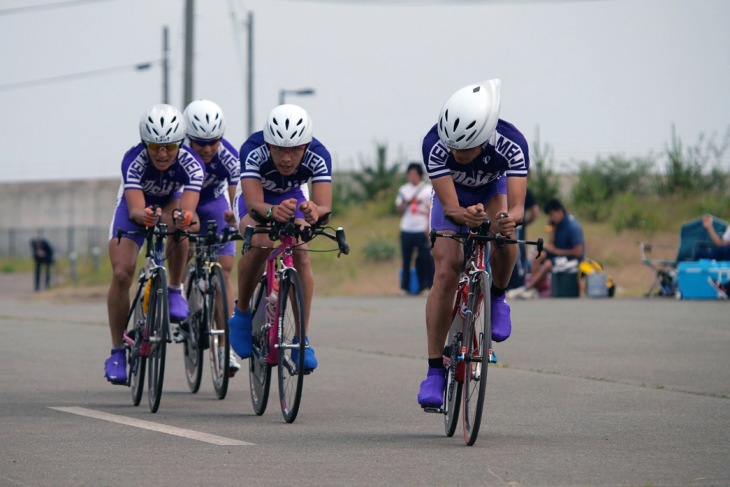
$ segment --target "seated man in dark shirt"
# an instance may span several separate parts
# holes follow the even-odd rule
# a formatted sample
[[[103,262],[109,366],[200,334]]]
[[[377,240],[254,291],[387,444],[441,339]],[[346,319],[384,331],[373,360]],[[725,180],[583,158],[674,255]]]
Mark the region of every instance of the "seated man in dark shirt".
[[[535,258],[531,266],[532,273],[528,283],[523,287],[512,290],[508,298],[530,299],[538,296],[537,286],[539,287],[543,280],[550,276],[550,272],[554,269],[557,260],[575,261],[576,265],[584,258],[584,239],[582,227],[575,217],[568,213],[560,201],[556,199],[550,199],[544,206],[544,210],[553,229],[552,238],[545,242],[544,247],[545,252]]]

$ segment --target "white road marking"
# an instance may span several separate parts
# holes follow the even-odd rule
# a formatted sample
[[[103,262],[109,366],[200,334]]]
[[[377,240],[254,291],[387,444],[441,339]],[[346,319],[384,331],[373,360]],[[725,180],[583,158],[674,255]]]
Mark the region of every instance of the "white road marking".
[[[214,435],[175,427],[113,414],[106,413],[89,409],[78,407],[49,407],[52,409],[64,412],[92,418],[135,427],[191,439],[221,446],[251,446],[255,444],[242,441]]]

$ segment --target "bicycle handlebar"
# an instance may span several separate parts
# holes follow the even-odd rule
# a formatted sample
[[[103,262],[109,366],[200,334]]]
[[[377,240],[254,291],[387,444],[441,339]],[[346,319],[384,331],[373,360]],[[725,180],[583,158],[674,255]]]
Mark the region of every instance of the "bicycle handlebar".
[[[331,212],[324,214],[313,226],[305,226],[300,224],[294,223],[294,217],[285,222],[280,222],[263,217],[255,210],[251,210],[251,216],[262,225],[256,227],[248,225],[245,230],[242,238],[243,242],[243,247],[242,252],[245,253],[251,248],[251,242],[253,235],[266,233],[273,242],[284,236],[290,236],[295,238],[299,238],[304,242],[308,242],[320,235],[324,236],[337,243],[339,252],[346,255],[349,254],[350,248],[346,241],[345,230],[341,227],[335,228],[335,235],[326,231],[332,227],[325,226],[331,216]]]
[[[489,231],[490,224],[490,220],[485,220],[480,226],[475,228],[470,228],[468,232],[448,234],[441,234],[432,229],[429,234],[432,248],[437,237],[457,239],[469,239],[479,241],[495,241],[497,245],[508,244],[513,244],[532,245],[536,247],[539,256],[543,252],[544,242],[542,236],[535,241],[520,239],[508,238],[499,234],[494,234]]]

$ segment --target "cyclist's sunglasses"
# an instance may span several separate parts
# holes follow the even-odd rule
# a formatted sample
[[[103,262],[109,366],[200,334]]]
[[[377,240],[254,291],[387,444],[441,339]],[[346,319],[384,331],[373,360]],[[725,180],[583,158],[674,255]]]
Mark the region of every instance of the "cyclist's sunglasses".
[[[190,138],[190,141],[200,146],[211,146],[215,144],[221,140],[220,138],[206,140],[202,140],[193,138]]]
[[[279,154],[287,154],[285,153],[299,154],[303,152],[307,148],[307,144],[303,145],[291,147],[285,147],[268,144],[271,152],[275,152]]]
[[[163,144],[148,142],[146,145],[147,149],[153,152],[158,152],[164,148],[168,152],[172,152],[176,150],[180,147],[181,143],[171,143]]]

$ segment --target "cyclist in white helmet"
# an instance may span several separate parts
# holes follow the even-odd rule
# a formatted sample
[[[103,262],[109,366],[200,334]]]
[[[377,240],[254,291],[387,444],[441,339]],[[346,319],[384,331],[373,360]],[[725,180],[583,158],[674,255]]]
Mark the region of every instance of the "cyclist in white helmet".
[[[240,169],[237,150],[224,137],[226,125],[224,114],[217,104],[209,100],[200,99],[192,102],[185,108],[184,115],[186,126],[187,140],[192,151],[198,155],[205,165],[206,173],[196,211],[202,228],[211,220],[216,220],[219,235],[229,224],[226,220],[235,222],[235,216],[231,209],[231,203],[234,199],[240,176]],[[233,297],[230,276],[234,264],[235,242],[229,242],[217,251],[218,259],[223,271],[230,309],[226,310],[227,316],[232,313]],[[236,360],[234,355],[230,354],[229,367],[231,377],[240,369],[240,365]],[[219,349],[221,355],[224,349]]]
[[[169,228],[188,229],[193,219],[205,173],[202,161],[183,142],[185,135],[185,124],[182,113],[172,105],[161,104],[152,106],[143,116],[139,125],[141,141],[124,154],[121,166],[122,180],[109,235],[109,255],[113,271],[112,281],[108,293],[108,312],[112,343],[112,353],[105,363],[105,377],[114,384],[123,384],[127,383],[126,358],[122,338],[127,325],[127,315],[130,304],[129,291],[134,277],[138,253],[144,241],[144,235],[123,235],[118,243],[115,230],[137,231],[156,224],[161,219]],[[171,321],[183,321],[190,312],[181,291],[184,268],[188,253],[188,242],[184,239],[179,242],[168,239],[169,291],[169,310]],[[153,205],[160,207],[153,212]]]
[[[424,138],[422,149],[425,164],[434,189],[434,194],[431,217],[431,229],[446,233],[463,231],[480,225],[487,217],[492,223],[491,230],[513,238],[516,226],[523,218],[529,164],[528,145],[523,135],[511,124],[499,118],[500,106],[500,80],[490,80],[461,88],[449,98],[441,110],[438,121]],[[437,239],[434,245],[435,277],[426,303],[426,320],[428,340],[428,373],[420,388],[417,400],[422,407],[441,407],[445,385],[445,370],[443,362],[443,348],[451,323],[450,316],[463,257],[460,243],[450,239]],[[517,246],[506,245],[498,249],[493,246],[489,262],[493,277],[491,309],[492,337],[495,342],[506,340],[511,332],[510,308],[505,299],[505,293],[517,256]]]
[[[237,195],[237,214],[240,222],[239,227],[242,233],[247,225],[258,225],[249,213],[251,210],[280,222],[288,221],[293,215],[298,223],[313,224],[322,216],[331,211],[332,194],[331,183],[331,157],[326,148],[313,135],[312,121],[305,110],[296,105],[286,104],[275,107],[269,114],[263,131],[252,134],[240,149],[242,194]],[[254,235],[253,248],[240,258],[238,264],[238,301],[229,324],[232,347],[241,358],[250,357],[252,352],[251,331],[252,315],[249,303],[257,282],[263,273],[268,252],[255,246],[273,244],[265,234]],[[307,317],[305,322],[308,327],[313,291],[313,276],[308,252],[295,252],[293,256],[297,270],[302,280]],[[307,346],[305,350],[304,369],[312,370],[318,366],[313,348]],[[312,194],[310,199],[306,185],[310,180]]]

